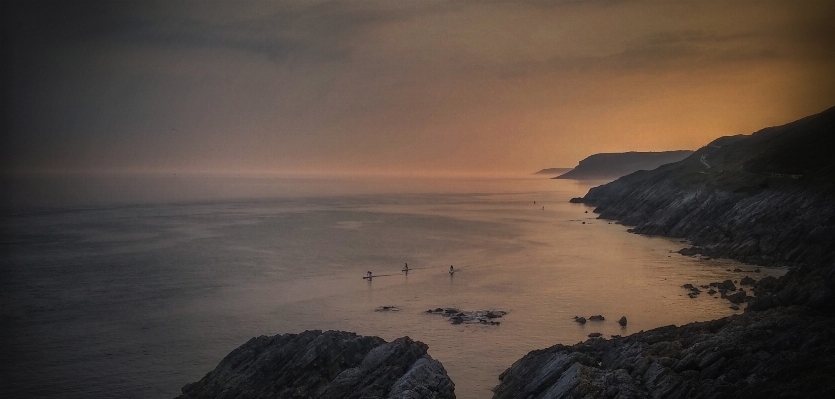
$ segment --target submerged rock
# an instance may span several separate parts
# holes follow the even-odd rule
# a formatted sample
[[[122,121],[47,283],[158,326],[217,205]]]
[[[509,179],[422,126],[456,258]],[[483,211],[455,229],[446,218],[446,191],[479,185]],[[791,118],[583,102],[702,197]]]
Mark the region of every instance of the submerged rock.
[[[346,398],[382,398],[415,399],[420,398],[455,399],[454,386],[442,365],[427,354],[428,346],[404,336],[389,343],[378,337],[367,337],[341,331],[307,331],[299,334],[254,337],[225,357],[217,367],[199,381],[185,386],[179,399],[196,398],[288,398]]]
[[[497,310],[467,311],[461,311],[455,308],[438,308],[434,310],[431,309],[426,311],[427,314],[434,314],[449,317],[449,321],[454,325],[463,324],[474,324],[497,325],[502,324],[494,319],[500,318],[507,314],[507,311]]]

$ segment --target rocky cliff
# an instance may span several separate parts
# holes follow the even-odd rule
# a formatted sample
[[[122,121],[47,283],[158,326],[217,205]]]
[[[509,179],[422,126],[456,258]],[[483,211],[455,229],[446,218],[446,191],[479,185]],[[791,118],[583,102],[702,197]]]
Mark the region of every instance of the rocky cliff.
[[[835,319],[806,308],[793,307],[772,309],[764,312],[750,312],[713,321],[689,324],[681,327],[669,326],[610,340],[596,338],[571,346],[556,345],[547,349],[534,351],[522,358],[500,376],[501,383],[495,390],[494,399],[619,398],[747,398],[780,397],[788,398],[835,397],[835,384],[831,376],[835,374]]]
[[[592,155],[580,161],[577,167],[554,178],[561,179],[589,180],[602,179],[614,179],[641,170],[652,170],[662,165],[679,161],[689,156],[694,151],[682,150],[680,151],[652,152],[601,153]]]
[[[835,397],[835,304],[835,156],[835,107],[823,112],[783,126],[765,129],[749,136],[723,137],[679,162],[662,166],[655,170],[635,172],[611,183],[591,189],[586,196],[571,201],[594,205],[600,218],[617,220],[632,227],[631,232],[685,238],[695,245],[681,252],[731,258],[755,264],[792,266],[791,270],[750,303],[745,313],[709,322],[665,327],[609,340],[598,338],[571,346],[558,345],[529,353],[500,376],[501,384],[495,388],[494,399],[525,398],[678,398]]]
[[[730,258],[753,264],[792,266],[797,267],[781,284],[791,288],[792,295],[787,291],[754,307],[763,308],[779,305],[805,304],[817,307],[831,305],[835,284],[835,272],[832,266],[835,255],[835,153],[835,107],[826,111],[783,126],[765,129],[749,136],[737,136],[721,138],[700,149],[684,160],[649,171],[636,172],[608,184],[591,189],[585,197],[571,200],[596,206],[600,218],[617,220],[626,225],[635,226],[630,230],[635,233],[685,238],[695,245],[682,253]],[[798,290],[798,284],[820,290]]]
[[[194,398],[254,399],[259,398],[334,398],[451,399],[455,397],[453,384],[442,365],[427,354],[427,345],[404,336],[387,344],[382,338],[359,336],[353,333],[334,331],[307,331],[300,334],[288,334],[253,338],[226,356],[216,368],[199,381],[185,386],[179,399]]]

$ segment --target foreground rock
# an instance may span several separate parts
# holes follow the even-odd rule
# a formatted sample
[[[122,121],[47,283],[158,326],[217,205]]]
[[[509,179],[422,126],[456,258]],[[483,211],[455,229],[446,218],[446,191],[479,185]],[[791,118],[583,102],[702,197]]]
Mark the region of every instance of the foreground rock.
[[[832,317],[806,308],[792,307],[737,315],[713,321],[689,324],[681,327],[669,326],[610,340],[596,338],[571,346],[556,345],[547,349],[533,351],[515,363],[499,377],[502,383],[494,389],[494,399],[529,398],[682,398],[835,397],[835,321]]]
[[[179,398],[230,398],[244,399],[267,398],[385,398],[411,399],[426,398],[444,399],[455,398],[454,386],[442,365],[427,354],[427,345],[404,337],[387,344],[382,338],[359,336],[353,333],[334,331],[308,331],[298,334],[254,337],[225,357],[216,368],[199,381],[185,386]]]

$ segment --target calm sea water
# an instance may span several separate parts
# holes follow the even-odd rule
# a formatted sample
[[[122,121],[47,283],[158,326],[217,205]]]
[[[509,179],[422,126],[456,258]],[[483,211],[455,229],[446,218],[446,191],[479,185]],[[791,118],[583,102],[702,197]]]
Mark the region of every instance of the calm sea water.
[[[501,179],[329,179],[203,178],[66,179],[55,178],[7,183],[20,196],[5,195],[0,239],[3,351],[1,397],[92,398],[96,397],[165,398],[177,396],[182,385],[198,380],[227,354],[253,336],[335,329],[392,339],[406,335],[429,344],[431,356],[441,361],[456,384],[458,398],[488,398],[499,374],[530,350],[582,341],[591,332],[624,335],[660,326],[712,319],[733,314],[726,301],[705,296],[690,300],[680,285],[741,278],[725,270],[739,266],[730,261],[694,259],[671,253],[686,245],[676,240],[629,235],[623,226],[598,220],[588,207],[567,201],[586,192],[590,185],[539,178]],[[423,311],[438,307],[455,307],[465,310],[508,310],[500,326],[456,325]],[[573,315],[604,314],[605,322],[573,323]],[[361,278],[367,270],[386,275],[367,282]],[[375,312],[379,306],[397,306],[398,312]],[[630,320],[624,329],[615,322],[622,315]],[[400,271],[406,261],[414,270],[406,275]],[[765,274],[780,275],[780,270],[764,269]],[[459,271],[452,276],[447,272],[451,264]]]

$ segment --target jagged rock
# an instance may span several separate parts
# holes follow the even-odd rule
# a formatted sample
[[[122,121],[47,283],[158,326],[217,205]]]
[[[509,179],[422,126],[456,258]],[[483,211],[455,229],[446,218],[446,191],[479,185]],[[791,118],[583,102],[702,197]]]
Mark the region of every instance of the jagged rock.
[[[589,333],[588,336],[590,338],[597,338],[602,336],[602,333],[594,332],[593,333]]]
[[[626,326],[627,324],[627,318],[624,316],[623,316],[618,320],[618,324],[622,326]]]
[[[725,296],[725,298],[729,300],[731,303],[738,304],[745,302],[747,297],[745,292],[740,291],[742,292],[733,293],[735,294]]]
[[[754,279],[748,276],[746,276],[740,280],[740,285],[747,285],[751,286],[755,285],[757,281]]]
[[[714,295],[718,292],[714,289],[710,289],[708,292],[709,295]]]
[[[754,287],[754,292],[759,295],[762,293],[769,293],[774,291],[777,287],[778,279],[772,276],[767,276],[757,282]]]
[[[687,289],[691,289],[691,290],[695,288],[693,284],[692,284],[689,283],[685,284],[681,287]]]
[[[586,319],[583,317],[574,316],[574,321],[580,324],[584,324],[586,323]]]
[[[716,282],[710,283],[710,287],[711,286],[717,287],[721,292],[722,290],[726,291],[731,290],[729,291],[734,291],[737,289],[732,280],[726,280],[720,283]]]
[[[713,321],[688,324],[680,327],[668,326],[609,340],[593,339],[572,346],[556,345],[547,349],[532,351],[500,375],[500,383],[494,390],[494,399],[539,398],[635,398],[660,397],[666,398],[759,397],[832,397],[835,392],[835,381],[830,377],[835,370],[835,352],[826,350],[835,340],[835,318],[802,308],[780,308],[761,312],[749,312]]]
[[[606,319],[601,315],[593,315],[589,317],[590,322],[591,321],[603,321]]]
[[[196,398],[236,398],[240,399],[283,398],[334,398],[388,398],[411,399],[424,398],[447,399],[455,398],[454,385],[441,364],[429,356],[425,344],[403,337],[388,343],[377,337],[366,337],[340,331],[307,331],[300,334],[288,334],[253,338],[226,356],[217,367],[199,381],[185,386],[179,399]]]

